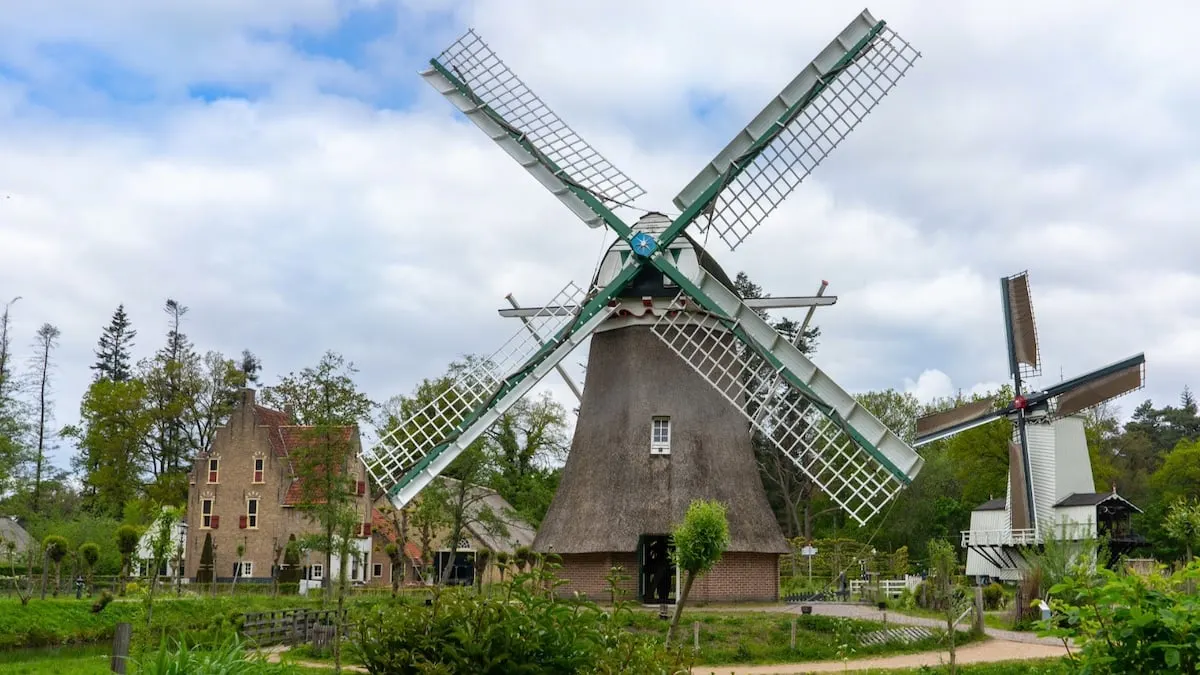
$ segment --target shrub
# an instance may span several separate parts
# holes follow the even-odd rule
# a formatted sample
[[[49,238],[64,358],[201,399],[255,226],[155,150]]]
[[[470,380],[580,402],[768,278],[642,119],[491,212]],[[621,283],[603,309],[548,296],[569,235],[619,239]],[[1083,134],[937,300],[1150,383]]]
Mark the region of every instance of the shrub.
[[[1097,569],[1098,575],[1083,574],[1068,577],[1051,588],[1051,607],[1056,615],[1047,620],[1038,622],[1039,634],[1073,639],[1079,647],[1072,655],[1083,672],[1099,675],[1111,673],[1156,673],[1171,674],[1194,673],[1200,670],[1200,598],[1192,589],[1200,577],[1200,561],[1194,561],[1169,577],[1129,575],[1123,576],[1104,568]]]
[[[996,582],[993,582],[983,588],[984,607],[987,611],[1002,609],[1005,599],[1004,588]]]
[[[669,652],[655,639],[625,631],[617,617],[622,612],[630,612],[620,604],[611,615],[590,601],[557,599],[553,589],[561,584],[544,564],[500,584],[497,593],[483,595],[456,588],[437,588],[430,607],[390,604],[368,611],[357,621],[352,649],[373,675],[397,675],[403,673],[470,673],[497,672],[496,664],[504,664],[506,672],[519,672],[531,675],[555,673],[631,673],[635,675],[688,672],[680,652]]]
[[[298,668],[290,664],[268,663],[265,654],[247,651],[246,647],[236,635],[231,635],[217,646],[207,649],[190,648],[184,643],[178,643],[173,647],[168,647],[165,637],[161,642],[158,650],[139,661],[137,672],[143,675],[278,675],[298,673]]]
[[[105,607],[113,600],[113,596],[109,591],[105,590],[101,594],[99,598],[93,603],[91,609],[92,613],[97,614],[104,610]]]

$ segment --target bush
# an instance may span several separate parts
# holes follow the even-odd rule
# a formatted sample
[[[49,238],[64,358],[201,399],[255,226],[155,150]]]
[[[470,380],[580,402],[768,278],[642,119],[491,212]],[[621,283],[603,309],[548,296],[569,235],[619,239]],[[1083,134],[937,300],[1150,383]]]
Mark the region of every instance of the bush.
[[[991,611],[1002,609],[1005,601],[1005,595],[1003,587],[995,582],[993,582],[983,588],[984,609]]]
[[[1169,577],[1130,575],[1123,576],[1104,568],[1097,569],[1097,576],[1086,575],[1070,576],[1051,588],[1051,607],[1055,614],[1050,619],[1038,622],[1039,635],[1073,639],[1079,647],[1072,655],[1083,671],[1099,675],[1111,673],[1148,673],[1179,674],[1200,672],[1200,597],[1194,590],[1200,579],[1200,561],[1194,561]]]
[[[93,614],[97,614],[104,610],[104,609],[113,599],[112,594],[106,590],[100,596],[92,605],[91,610]]]
[[[497,664],[506,664],[505,672],[540,673],[618,673],[647,674],[688,672],[680,652],[668,652],[658,640],[625,631],[617,617],[630,611],[619,604],[611,615],[589,601],[556,599],[553,589],[562,584],[543,565],[500,584],[498,592],[485,595],[460,588],[435,589],[431,607],[388,604],[366,613],[357,623],[352,650],[373,675],[398,675],[402,673],[471,673],[494,672]]]
[[[143,675],[278,675],[298,673],[298,668],[293,665],[267,662],[265,654],[247,651],[246,647],[236,635],[232,635],[213,648],[206,649],[190,648],[183,642],[169,648],[165,638],[160,643],[159,650],[139,660],[137,672]]]

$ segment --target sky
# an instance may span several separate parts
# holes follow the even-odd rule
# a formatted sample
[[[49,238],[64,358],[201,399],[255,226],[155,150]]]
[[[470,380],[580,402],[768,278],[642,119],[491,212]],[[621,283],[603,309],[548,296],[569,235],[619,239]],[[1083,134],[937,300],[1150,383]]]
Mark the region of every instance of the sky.
[[[76,422],[97,338],[120,302],[139,332],[134,356],[149,356],[165,340],[167,297],[190,307],[183,328],[200,351],[255,352],[264,361],[264,384],[314,363],[330,348],[356,364],[360,386],[377,402],[405,393],[465,353],[490,353],[521,327],[495,313],[510,291],[524,304],[544,303],[569,281],[586,285],[612,235],[587,228],[418,76],[431,58],[471,27],[581,136],[648,191],[635,206],[674,213],[671,199],[752,116],[864,7],[856,3],[755,2],[734,14],[728,2],[458,2],[450,0],[125,0],[120,3],[46,0],[6,4],[0,20],[0,304],[10,299],[18,359],[30,358],[34,333],[46,321],[62,330],[53,375],[55,427]],[[743,269],[771,295],[810,295],[824,278],[839,302],[815,314],[823,333],[814,361],[851,392],[894,387],[924,399],[995,387],[1008,380],[998,278],[1028,269],[1047,384],[1145,351],[1147,388],[1116,401],[1124,415],[1146,397],[1165,405],[1200,377],[1200,125],[1200,72],[1192,27],[1200,18],[1200,4],[1184,2],[983,2],[876,0],[868,8],[921,52],[923,57],[885,100],[747,241],[733,253],[713,237],[711,251],[730,274]],[[553,377],[544,386],[569,405],[569,391]],[[53,459],[64,467],[73,450],[63,441]],[[585,350],[566,361],[580,379]]]

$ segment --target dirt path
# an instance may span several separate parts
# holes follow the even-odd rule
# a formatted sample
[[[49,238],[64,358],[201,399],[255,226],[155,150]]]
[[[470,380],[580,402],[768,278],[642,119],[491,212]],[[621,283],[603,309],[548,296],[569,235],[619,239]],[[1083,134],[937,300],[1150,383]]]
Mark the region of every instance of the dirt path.
[[[866,669],[912,668],[926,665],[935,666],[948,663],[949,655],[947,651],[931,651],[911,654],[851,660],[845,663],[841,661],[828,661],[794,664],[784,664],[757,666],[696,666],[691,672],[696,675],[786,675],[807,673],[856,671]],[[1068,653],[1061,644],[1057,646],[993,639],[985,642],[972,644],[957,650],[957,662],[961,664],[1007,661],[1064,656]]]

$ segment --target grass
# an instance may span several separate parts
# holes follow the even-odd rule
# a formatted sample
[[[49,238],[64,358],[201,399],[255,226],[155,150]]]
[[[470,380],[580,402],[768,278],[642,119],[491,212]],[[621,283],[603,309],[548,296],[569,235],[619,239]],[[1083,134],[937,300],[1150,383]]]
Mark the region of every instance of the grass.
[[[980,664],[958,665],[958,672],[962,675],[1069,675],[1075,672],[1068,661],[1063,658],[1044,658],[1040,659],[1017,660]],[[910,674],[931,675],[950,672],[948,666],[896,669],[875,669],[847,671],[853,673],[879,675],[891,675]]]

